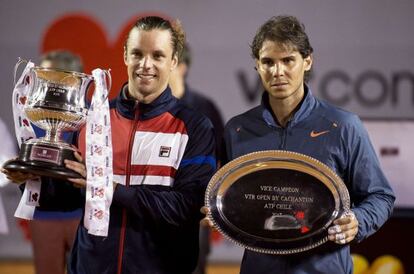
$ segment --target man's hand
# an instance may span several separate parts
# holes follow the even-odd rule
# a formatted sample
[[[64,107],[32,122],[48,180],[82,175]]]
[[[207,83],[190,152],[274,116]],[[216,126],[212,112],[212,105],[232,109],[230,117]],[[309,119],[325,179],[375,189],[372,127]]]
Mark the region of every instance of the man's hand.
[[[75,158],[79,161],[73,161],[65,159],[65,165],[66,167],[75,171],[80,174],[83,178],[68,178],[68,181],[72,182],[74,186],[79,187],[79,188],[86,187],[86,178],[87,174],[86,167],[84,163],[81,155],[77,152],[75,152],[74,154]]]
[[[19,184],[21,184],[27,181],[32,179],[39,178],[37,177],[39,176],[28,173],[16,171],[9,171],[5,169],[1,168],[1,172],[5,174],[8,180],[9,180],[14,183]]]
[[[328,236],[329,240],[333,241],[338,244],[346,244],[350,242],[354,239],[358,232],[358,221],[352,211],[344,214],[339,218],[334,221],[334,225],[328,229]]]
[[[201,221],[200,222],[201,225],[209,227],[213,229],[214,229],[214,225],[210,218],[207,216],[208,213],[209,215],[209,211],[210,211],[208,207],[204,206],[200,209],[200,212],[204,214],[205,215],[206,215]]]

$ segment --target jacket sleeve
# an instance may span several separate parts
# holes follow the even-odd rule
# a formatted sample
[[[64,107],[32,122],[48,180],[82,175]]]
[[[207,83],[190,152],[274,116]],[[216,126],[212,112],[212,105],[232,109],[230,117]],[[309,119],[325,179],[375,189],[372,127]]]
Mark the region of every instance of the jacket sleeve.
[[[386,221],[390,216],[392,212],[395,199],[395,196],[380,166],[379,160],[371,143],[367,132],[358,117],[354,117],[354,120],[348,128],[348,136],[350,143],[347,147],[349,158],[348,157],[349,167],[347,173],[348,178],[347,181],[351,199],[352,207],[352,211],[354,212],[359,223],[356,239],[359,242],[376,232]]]
[[[172,188],[156,189],[150,186],[142,186],[135,188],[126,187],[118,184],[112,200],[117,203],[133,212],[137,217],[141,218],[145,221],[153,222],[157,225],[165,225],[180,226],[190,222],[197,222],[202,217],[200,210],[204,202],[204,194],[207,185],[216,168],[215,149],[215,140],[214,131],[210,121],[204,118],[191,122],[194,126],[188,129],[189,139],[181,162],[176,174]]]

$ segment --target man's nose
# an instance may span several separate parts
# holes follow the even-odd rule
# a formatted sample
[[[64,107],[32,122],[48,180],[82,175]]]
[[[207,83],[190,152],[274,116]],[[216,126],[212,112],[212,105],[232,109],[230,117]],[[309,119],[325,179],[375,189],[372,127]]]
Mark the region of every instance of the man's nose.
[[[150,68],[152,65],[152,59],[148,56],[144,57],[143,57],[141,61],[141,66],[144,68]]]
[[[284,69],[285,69],[283,65],[284,64],[282,64],[278,62],[277,62],[273,65],[272,70],[272,75],[275,77],[282,76],[284,73]]]

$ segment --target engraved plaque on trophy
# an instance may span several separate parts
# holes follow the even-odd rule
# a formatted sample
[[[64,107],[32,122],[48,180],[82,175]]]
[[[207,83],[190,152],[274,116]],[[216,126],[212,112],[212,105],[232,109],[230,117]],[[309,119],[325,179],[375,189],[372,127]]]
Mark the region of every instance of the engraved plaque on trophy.
[[[342,180],[328,167],[314,158],[294,152],[273,150],[256,152],[245,155],[233,160],[224,166],[213,176],[208,185],[205,197],[205,203],[210,209],[209,217],[217,229],[230,240],[243,247],[258,252],[272,254],[290,254],[306,251],[327,242],[327,230],[334,220],[350,209],[349,194]]]
[[[24,111],[30,122],[46,131],[46,135],[41,138],[32,139],[22,142],[21,148],[18,159],[9,160],[2,166],[7,170],[25,172],[37,175],[59,178],[78,178],[82,176],[75,171],[65,168],[64,159],[76,160],[74,156],[75,148],[61,139],[62,132],[67,131],[75,131],[85,124],[87,115],[86,94],[91,84],[94,80],[92,76],[83,73],[38,67],[34,66],[30,71],[27,78],[26,83],[30,87],[26,98],[24,98]],[[104,71],[107,75],[110,83],[110,76],[108,71]],[[19,117],[19,123],[28,123],[28,121],[22,121]],[[18,61],[21,62],[16,65],[16,69],[22,61]]]

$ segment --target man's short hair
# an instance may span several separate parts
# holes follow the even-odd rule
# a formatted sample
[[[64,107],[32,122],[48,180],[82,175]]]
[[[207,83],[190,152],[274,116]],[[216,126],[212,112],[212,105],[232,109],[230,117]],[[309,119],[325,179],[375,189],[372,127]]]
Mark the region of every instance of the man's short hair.
[[[251,45],[250,44],[252,57],[259,60],[259,52],[263,45],[264,41],[268,40],[280,43],[287,46],[293,46],[301,55],[304,58],[308,57],[309,55],[313,53],[313,49],[310,43],[307,35],[305,31],[305,27],[296,17],[292,16],[283,15],[273,17],[267,21],[258,29]]]
[[[70,71],[83,72],[83,65],[80,57],[77,55],[67,50],[54,50],[48,52],[41,56],[40,61],[40,63],[49,62],[51,63],[51,68],[62,70]]]
[[[173,56],[175,55],[179,56],[183,49],[185,41],[185,33],[179,20],[174,20],[172,23],[168,20],[158,16],[147,16],[145,17],[139,18],[133,26],[130,31],[135,28],[140,30],[149,31],[154,29],[167,30],[171,33],[171,43],[173,50]],[[125,42],[124,47],[125,51],[127,48],[127,44],[129,37],[129,33]]]
[[[313,49],[309,41],[309,39],[305,31],[305,27],[295,16],[282,15],[280,16],[276,16],[271,18],[267,21],[258,29],[250,46],[251,48],[251,54],[254,59],[259,59],[259,53],[263,45],[266,40],[279,43],[284,46],[291,46],[301,54],[302,58],[305,58],[309,56],[313,53]],[[312,70],[305,71],[304,79],[306,83],[312,77]]]

